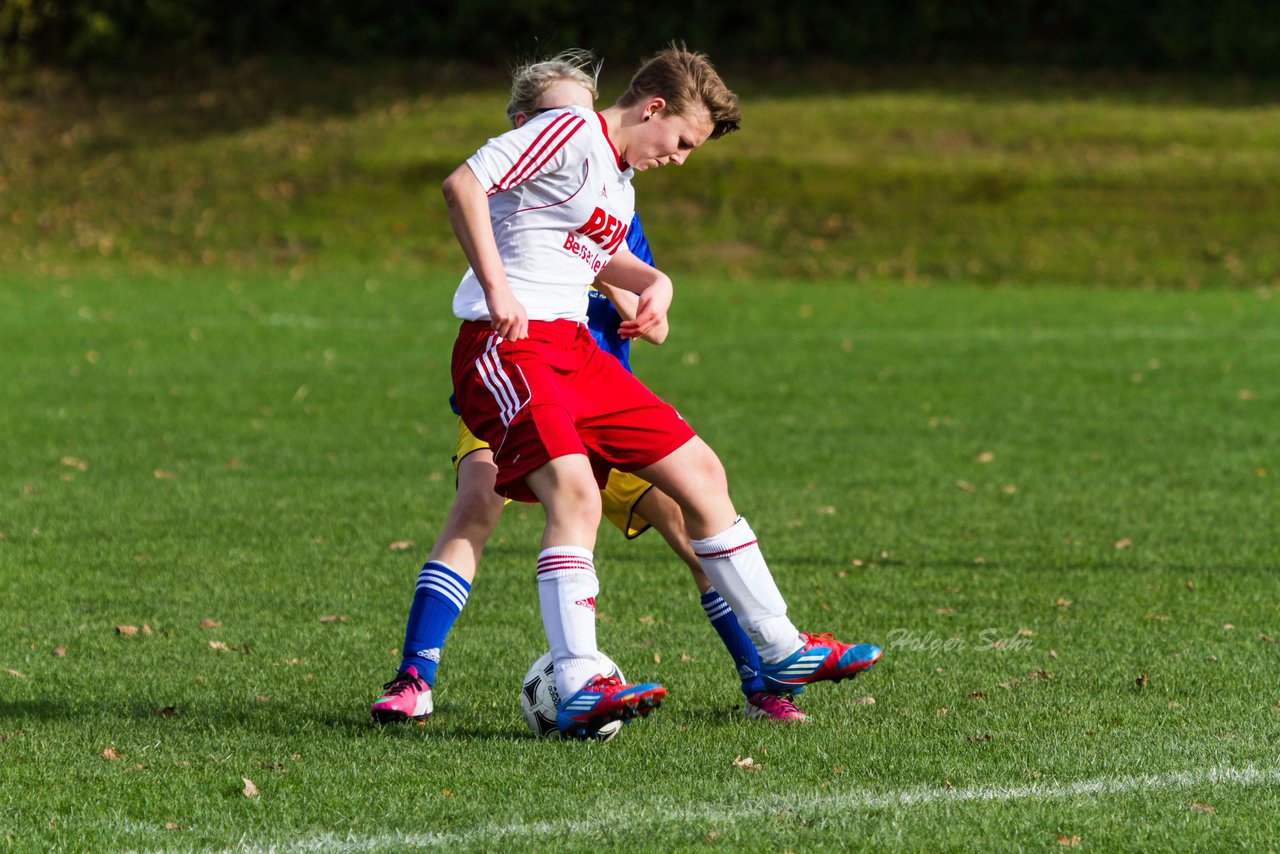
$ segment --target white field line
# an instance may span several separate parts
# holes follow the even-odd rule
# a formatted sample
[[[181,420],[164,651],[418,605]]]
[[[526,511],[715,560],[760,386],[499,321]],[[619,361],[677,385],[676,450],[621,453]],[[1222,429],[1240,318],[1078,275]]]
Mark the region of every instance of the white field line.
[[[696,806],[646,802],[643,814],[638,810],[619,811],[593,818],[556,821],[491,823],[455,832],[398,833],[374,835],[346,834],[324,834],[278,843],[253,843],[246,840],[231,850],[251,852],[299,851],[348,852],[374,851],[385,848],[405,849],[452,848],[469,845],[499,846],[505,840],[515,843],[539,839],[552,840],[598,830],[621,831],[642,823],[650,830],[655,822],[663,824],[733,822],[788,810],[804,815],[825,815],[884,809],[901,810],[937,804],[976,802],[999,803],[1026,800],[1062,800],[1225,784],[1250,787],[1280,784],[1280,768],[1245,768],[1216,767],[1165,774],[1096,778],[1061,784],[1035,784],[1012,787],[991,786],[964,788],[915,787],[884,792],[854,790],[844,793],[766,798],[723,805]]]

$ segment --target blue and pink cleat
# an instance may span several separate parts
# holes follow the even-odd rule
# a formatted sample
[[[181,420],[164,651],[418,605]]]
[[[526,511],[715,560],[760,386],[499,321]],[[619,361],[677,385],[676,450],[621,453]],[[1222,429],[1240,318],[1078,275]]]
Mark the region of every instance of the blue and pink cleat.
[[[585,739],[596,738],[602,727],[614,721],[629,722],[637,718],[646,716],[661,705],[666,693],[665,688],[655,683],[627,685],[615,676],[596,675],[559,705],[557,716],[557,726],[563,738]]]
[[[806,685],[821,681],[839,681],[856,676],[872,667],[882,657],[882,648],[872,644],[847,645],[835,640],[830,633],[812,634],[801,632],[803,644],[797,651],[781,661],[771,664],[761,662],[760,673],[769,692],[794,693]]]

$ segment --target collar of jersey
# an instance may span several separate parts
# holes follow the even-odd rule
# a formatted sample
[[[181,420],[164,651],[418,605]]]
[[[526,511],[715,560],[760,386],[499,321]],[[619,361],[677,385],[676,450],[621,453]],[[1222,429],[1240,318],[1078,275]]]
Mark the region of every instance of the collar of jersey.
[[[604,137],[609,144],[614,154],[619,171],[625,171],[630,168],[629,163],[622,159],[610,137],[606,121],[601,113],[597,112],[596,114],[601,126]]]

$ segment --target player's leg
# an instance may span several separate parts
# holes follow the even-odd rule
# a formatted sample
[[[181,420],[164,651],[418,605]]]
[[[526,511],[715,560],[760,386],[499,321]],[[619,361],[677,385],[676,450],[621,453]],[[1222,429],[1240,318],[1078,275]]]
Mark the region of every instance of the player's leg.
[[[414,666],[421,677],[434,686],[437,667],[446,637],[467,601],[483,549],[499,522],[505,500],[493,490],[496,470],[491,453],[485,449],[468,455],[460,461],[458,471],[458,489],[444,525],[418,577],[413,601],[407,623],[401,670]]]
[[[723,468],[713,451],[696,436],[657,462],[635,472],[670,495],[681,509],[692,540],[691,544],[703,571],[730,606],[760,655],[762,676],[767,688],[774,691],[794,690],[812,681],[845,679],[869,668],[881,656],[881,649],[870,644],[845,645],[830,637],[800,633],[787,616],[786,604],[763,557],[755,535],[744,518],[738,516],[729,497]]]
[[[786,615],[786,604],[761,556],[754,535],[738,515],[729,497],[724,470],[714,452],[696,436],[666,457],[636,473],[669,495],[680,507],[697,561],[710,581],[729,603],[764,660],[776,660],[788,655],[801,644],[799,633]]]
[[[626,685],[600,674],[595,622],[595,602],[599,589],[592,557],[601,510],[599,487],[590,459],[584,454],[571,454],[554,458],[525,476],[525,483],[543,504],[547,519],[537,566],[537,579],[541,615],[555,669],[557,692],[562,699],[557,723],[562,733],[571,737],[590,737],[608,722],[647,714],[662,701],[666,691],[656,684]],[[551,411],[538,421],[541,428],[555,430],[547,423],[559,414]]]
[[[574,453],[556,457],[525,476],[525,481],[543,506],[546,519],[541,545],[543,549],[558,546],[575,547],[589,552],[594,549],[601,510],[600,491],[589,459],[584,449],[583,453]]]
[[[537,569],[540,609],[555,669],[561,705],[557,723],[562,733],[571,737],[592,737],[605,723],[647,713],[660,702],[666,691],[657,685],[628,686],[599,674],[594,618],[595,598],[598,591],[592,555],[600,512],[599,490],[608,468],[596,465],[578,432],[579,409],[599,388],[577,388],[584,365],[594,357],[622,371],[618,362],[601,353],[584,326],[564,321],[530,321],[528,337],[512,342],[494,334],[489,324],[463,322],[454,348],[452,372],[458,407],[477,434],[493,443],[498,473],[494,489],[509,498],[541,501],[547,517]]]
[[[767,692],[760,672],[759,657],[754,645],[742,629],[733,611],[706,576],[692,547],[680,508],[673,500],[658,488],[652,487],[644,490],[630,506],[629,517],[634,525],[647,523],[657,530],[673,551],[689,568],[700,594],[700,605],[731,658],[745,699],[744,714],[751,718],[791,722],[808,720],[789,697]],[[636,490],[628,488],[630,481],[648,485],[635,475],[612,472],[604,496],[607,517],[610,502],[623,500]]]
[[[499,521],[506,500],[494,491],[497,470],[491,450],[485,446],[460,457],[457,469],[457,490],[445,523],[429,553],[428,560],[444,563],[469,583],[473,582],[483,550]]]
[[[493,491],[497,470],[488,446],[473,437],[460,421],[459,456],[456,495],[444,525],[419,575],[407,622],[400,667],[395,677],[384,686],[384,693],[371,706],[371,715],[381,723],[428,718],[433,710],[433,686],[446,637],[466,603],[483,549],[498,524],[505,500]]]
[[[558,694],[563,698],[572,694],[597,673],[597,645],[595,623],[595,601],[599,588],[594,566],[593,552],[599,516],[599,493],[586,455],[574,454],[553,459],[526,477],[526,482],[543,504],[546,520],[537,566],[537,587],[543,623],[555,667]]]
[[[731,609],[708,580],[692,548],[680,508],[671,498],[653,485],[633,474],[611,469],[608,482],[601,494],[605,517],[629,539],[638,536],[650,527],[656,529],[672,550],[689,568],[700,595],[700,601],[705,614],[730,655],[743,692],[749,703],[753,696],[765,690],[759,671],[759,658],[754,646],[743,631]],[[803,716],[797,711],[785,717],[792,719]]]

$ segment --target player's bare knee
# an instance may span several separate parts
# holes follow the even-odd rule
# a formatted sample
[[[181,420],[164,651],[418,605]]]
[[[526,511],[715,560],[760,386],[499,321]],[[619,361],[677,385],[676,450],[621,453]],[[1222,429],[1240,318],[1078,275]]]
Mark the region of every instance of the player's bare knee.
[[[555,527],[568,530],[594,530],[598,524],[601,512],[601,500],[598,486],[588,468],[580,469],[559,467],[555,469],[542,469],[528,480],[543,505],[549,524]]]
[[[471,481],[463,481],[460,485],[454,501],[454,515],[495,521],[501,514],[504,502],[503,498],[494,492],[492,482],[487,483]]]
[[[636,504],[636,513],[660,530],[665,539],[678,541],[686,538],[686,528],[682,510],[675,500],[658,488],[652,488]]]
[[[502,506],[501,502],[495,504],[487,502],[471,505],[468,511],[467,505],[460,508],[463,512],[458,517],[458,527],[468,536],[486,538],[496,527],[500,518]]]
[[[703,444],[699,452],[690,456],[693,457],[687,463],[687,475],[693,483],[696,491],[700,494],[717,494],[728,490],[727,477],[723,465],[718,457],[710,447]]]
[[[558,518],[566,520],[572,519],[581,524],[593,526],[598,524],[602,510],[599,488],[592,479],[587,481],[574,481],[563,484],[554,502],[555,507],[554,512]],[[548,510],[549,516],[553,511],[549,505]]]

